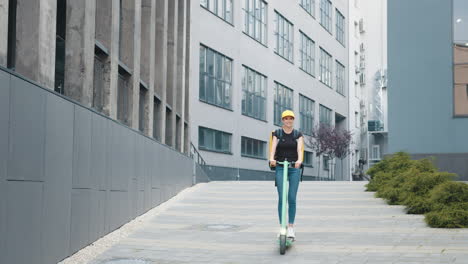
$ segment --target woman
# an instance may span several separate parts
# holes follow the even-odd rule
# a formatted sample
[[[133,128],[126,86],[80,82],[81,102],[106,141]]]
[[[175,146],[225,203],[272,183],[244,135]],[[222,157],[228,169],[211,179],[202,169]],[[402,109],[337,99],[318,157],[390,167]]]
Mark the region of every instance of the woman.
[[[275,131],[272,142],[272,150],[269,158],[270,166],[276,167],[276,181],[279,201],[278,202],[278,215],[281,223],[282,194],[283,184],[283,167],[280,165],[276,166],[278,161],[282,162],[287,159],[290,162],[295,162],[294,168],[288,168],[288,175],[289,181],[288,202],[289,206],[288,213],[288,224],[287,237],[295,238],[295,234],[293,229],[296,211],[296,199],[300,178],[300,170],[303,159],[304,139],[302,133],[298,131],[294,132],[294,121],[295,117],[293,111],[287,110],[282,113],[282,134],[278,135],[279,130]]]

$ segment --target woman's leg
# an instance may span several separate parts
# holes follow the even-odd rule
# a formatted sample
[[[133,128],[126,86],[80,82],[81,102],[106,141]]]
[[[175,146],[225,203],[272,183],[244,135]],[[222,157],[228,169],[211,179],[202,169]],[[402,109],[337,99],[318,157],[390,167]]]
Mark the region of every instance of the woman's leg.
[[[276,168],[276,173],[275,177],[277,186],[278,198],[278,212],[279,222],[281,225],[281,218],[282,200],[283,181],[283,167],[281,167],[277,165]]]
[[[300,175],[301,169],[292,168],[288,170],[289,181],[288,202],[289,207],[288,211],[289,217],[289,225],[291,226],[294,224],[296,212],[296,200],[298,188],[299,187]]]

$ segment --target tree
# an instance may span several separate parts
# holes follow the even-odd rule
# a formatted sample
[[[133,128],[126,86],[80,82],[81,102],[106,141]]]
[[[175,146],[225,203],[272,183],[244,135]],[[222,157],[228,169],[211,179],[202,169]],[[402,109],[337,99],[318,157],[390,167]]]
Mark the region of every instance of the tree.
[[[336,128],[324,123],[320,123],[312,133],[311,138],[305,140],[305,145],[312,149],[316,154],[319,159],[318,173],[318,177],[320,177],[321,156],[325,154],[332,162],[335,158],[339,158],[341,161],[341,172],[343,175],[343,159],[349,155],[351,151],[349,147],[351,143],[351,132],[345,129]],[[332,168],[332,176],[333,178],[334,168]]]

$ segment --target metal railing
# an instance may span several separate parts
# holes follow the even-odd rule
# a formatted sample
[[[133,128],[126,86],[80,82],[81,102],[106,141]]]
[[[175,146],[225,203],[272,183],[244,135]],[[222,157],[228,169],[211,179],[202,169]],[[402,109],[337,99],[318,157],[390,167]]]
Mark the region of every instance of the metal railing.
[[[205,161],[196,148],[191,141],[190,152],[190,157],[194,159],[198,164],[202,165],[206,165],[206,163]]]

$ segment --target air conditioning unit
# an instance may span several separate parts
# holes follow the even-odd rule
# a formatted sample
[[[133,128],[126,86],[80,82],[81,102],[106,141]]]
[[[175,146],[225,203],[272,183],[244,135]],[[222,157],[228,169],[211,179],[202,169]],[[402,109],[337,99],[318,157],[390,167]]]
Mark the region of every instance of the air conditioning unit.
[[[363,19],[361,18],[359,22],[359,29],[360,33],[364,33],[365,32],[364,23]]]
[[[364,72],[363,71],[360,75],[360,83],[361,85],[365,85],[366,81],[366,76]]]

